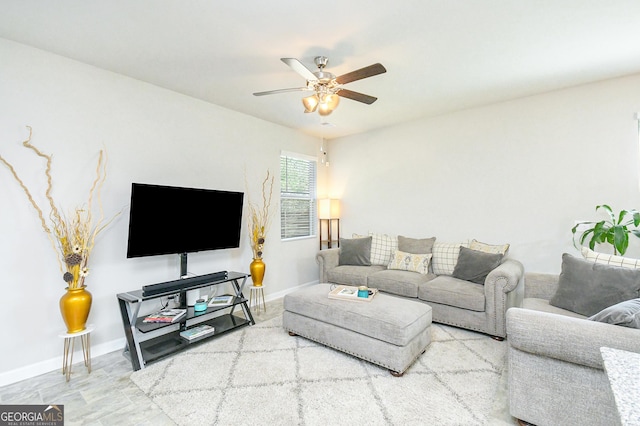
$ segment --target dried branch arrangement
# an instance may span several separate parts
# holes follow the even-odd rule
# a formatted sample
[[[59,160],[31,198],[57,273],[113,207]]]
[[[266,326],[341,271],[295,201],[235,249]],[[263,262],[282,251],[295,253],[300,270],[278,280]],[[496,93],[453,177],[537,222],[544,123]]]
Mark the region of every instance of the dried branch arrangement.
[[[105,223],[101,199],[101,190],[106,178],[106,157],[101,149],[96,170],[96,176],[90,189],[86,208],[76,208],[67,215],[60,212],[51,194],[53,188],[51,170],[52,156],[43,153],[31,143],[32,135],[32,128],[28,126],[29,132],[29,138],[23,142],[23,146],[31,150],[37,155],[45,159],[46,163],[45,175],[47,180],[47,187],[45,195],[49,205],[49,225],[45,217],[43,210],[34,199],[31,192],[18,175],[14,167],[4,158],[0,154],[0,161],[6,165],[25,193],[29,201],[37,212],[43,229],[47,235],[55,252],[63,278],[70,289],[84,287],[84,281],[89,272],[88,263],[91,252],[94,247],[97,235],[108,226],[119,213],[115,215]],[[92,214],[94,194],[97,200],[99,215],[95,223]]]
[[[263,248],[271,217],[270,212],[273,190],[274,178],[267,169],[267,174],[262,183],[262,206],[259,206],[248,200],[249,212],[249,221],[248,221],[250,241],[254,259],[261,259],[263,254]]]

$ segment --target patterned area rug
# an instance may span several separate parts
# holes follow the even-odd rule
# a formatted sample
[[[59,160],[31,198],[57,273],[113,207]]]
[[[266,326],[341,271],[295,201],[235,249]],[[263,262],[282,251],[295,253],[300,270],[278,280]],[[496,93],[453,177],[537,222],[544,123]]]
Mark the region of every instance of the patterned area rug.
[[[505,410],[496,401],[505,398],[503,376],[506,358],[506,342],[497,342],[487,336],[437,324],[433,325],[433,340],[427,350],[400,378],[394,377],[385,369],[297,336],[291,337],[283,330],[281,316],[207,342],[132,374],[130,379],[179,425],[323,425],[479,425],[512,424],[499,419],[496,411]]]

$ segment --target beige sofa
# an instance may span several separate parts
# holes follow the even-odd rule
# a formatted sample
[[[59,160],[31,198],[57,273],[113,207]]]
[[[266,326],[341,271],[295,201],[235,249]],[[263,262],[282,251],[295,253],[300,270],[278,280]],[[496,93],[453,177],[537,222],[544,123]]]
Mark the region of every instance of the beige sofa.
[[[320,250],[316,256],[320,269],[320,283],[331,283],[355,286],[367,286],[388,293],[428,304],[432,309],[432,321],[484,333],[499,339],[506,337],[505,312],[511,307],[520,306],[523,295],[523,285],[524,269],[521,263],[513,259],[505,258],[500,265],[488,274],[483,285],[455,278],[447,275],[423,274],[415,272],[399,270],[390,270],[381,265],[365,266],[339,265],[339,249]]]
[[[608,426],[621,424],[603,364],[600,347],[608,347],[640,353],[640,330],[626,327],[588,320],[582,315],[550,305],[550,301],[558,289],[559,275],[527,273],[525,279],[525,293],[522,308],[511,308],[507,313],[508,352],[509,360],[508,372],[509,408],[512,416],[538,426],[555,425],[597,425]]]

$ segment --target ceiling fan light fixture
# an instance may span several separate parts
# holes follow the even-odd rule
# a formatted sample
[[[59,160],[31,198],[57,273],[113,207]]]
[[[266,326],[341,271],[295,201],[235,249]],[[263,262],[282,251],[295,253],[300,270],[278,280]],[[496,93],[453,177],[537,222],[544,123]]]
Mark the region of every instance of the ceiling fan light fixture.
[[[305,107],[305,113],[311,113],[315,111],[320,103],[320,100],[317,95],[314,94],[314,95],[306,97],[302,99],[303,106]]]
[[[322,116],[326,116],[332,113],[337,107],[340,101],[340,97],[345,97],[349,99],[369,105],[375,102],[377,98],[357,92],[345,89],[341,86],[348,83],[381,74],[386,72],[385,67],[378,63],[341,75],[337,77],[332,73],[324,71],[329,59],[323,56],[319,56],[314,59],[318,71],[312,71],[296,58],[281,58],[282,62],[306,79],[306,87],[282,89],[254,93],[254,96],[261,96],[271,94],[298,91],[311,91],[315,94],[301,99],[306,113],[312,113],[316,111]]]
[[[323,100],[321,101],[318,109],[318,113],[322,116],[326,116],[332,113],[339,104],[340,100],[338,95],[334,94],[330,94],[325,96]]]

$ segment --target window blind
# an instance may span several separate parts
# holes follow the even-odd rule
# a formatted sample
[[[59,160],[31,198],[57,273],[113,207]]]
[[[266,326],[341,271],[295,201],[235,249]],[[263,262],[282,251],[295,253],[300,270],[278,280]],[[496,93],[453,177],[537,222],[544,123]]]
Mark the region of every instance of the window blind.
[[[281,239],[285,239],[314,236],[316,232],[317,215],[316,202],[316,171],[317,161],[288,153],[280,156],[280,183],[281,191],[280,195],[281,217]]]

